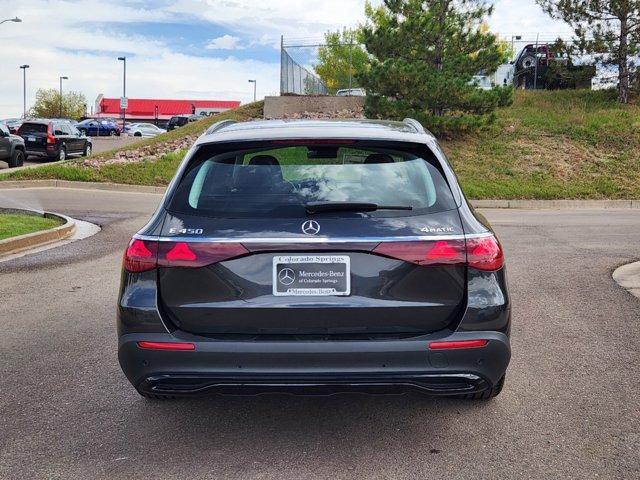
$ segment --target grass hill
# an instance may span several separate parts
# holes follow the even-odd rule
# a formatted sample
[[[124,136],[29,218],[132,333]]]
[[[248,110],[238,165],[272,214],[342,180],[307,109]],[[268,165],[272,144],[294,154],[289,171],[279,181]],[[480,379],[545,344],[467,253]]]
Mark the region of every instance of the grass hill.
[[[640,107],[636,105],[618,105],[613,91],[545,91],[535,92],[517,91],[513,106],[499,110],[497,122],[487,129],[460,139],[440,141],[452,163],[469,198],[541,199],[586,198],[640,199]],[[158,160],[127,164],[113,164],[90,168],[82,165],[82,160],[18,171],[0,175],[0,180],[39,179],[53,178],[71,180],[153,185],[167,185],[185,152],[167,154]],[[228,118],[243,120],[262,117],[262,102],[257,102],[186,126],[126,148],[155,144],[202,132],[213,122]],[[115,152],[105,152],[96,158],[113,156]]]

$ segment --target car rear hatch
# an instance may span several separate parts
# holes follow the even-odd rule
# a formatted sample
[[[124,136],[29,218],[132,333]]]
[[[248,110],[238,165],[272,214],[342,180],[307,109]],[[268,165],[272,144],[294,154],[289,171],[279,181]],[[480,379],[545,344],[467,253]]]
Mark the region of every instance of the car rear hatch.
[[[160,304],[170,320],[180,329],[195,333],[216,334],[312,334],[324,335],[415,334],[440,330],[458,320],[465,303],[464,241],[445,235],[438,241],[436,236],[380,236],[349,235],[362,220],[324,219],[317,222],[327,235],[305,238],[285,235],[280,238],[265,238],[262,233],[268,225],[257,221],[244,223],[243,238],[225,239],[214,232],[214,239],[203,243],[195,240],[160,242],[158,251],[159,265],[158,275]],[[417,231],[424,224],[453,225],[454,232],[460,232],[456,210],[424,218],[413,218],[410,224]],[[197,220],[171,216],[165,228],[169,230],[185,221],[199,229]],[[304,222],[288,221],[281,224],[283,230],[300,231]],[[370,219],[368,227],[373,231],[388,229],[387,225],[372,225]],[[235,229],[236,225],[223,223],[220,231]]]
[[[19,129],[19,135],[24,139],[26,151],[45,151],[48,145],[55,143],[54,137],[51,134],[50,124],[35,122],[24,122]]]
[[[241,151],[230,154],[211,152],[186,173],[167,204],[168,211],[158,240],[145,237],[131,248],[147,251],[158,260],[159,307],[168,322],[183,331],[214,336],[306,335],[325,338],[402,337],[442,330],[459,322],[466,300],[466,255],[462,223],[448,186],[426,146],[402,147],[383,145],[360,144],[347,147],[288,147],[244,146]]]

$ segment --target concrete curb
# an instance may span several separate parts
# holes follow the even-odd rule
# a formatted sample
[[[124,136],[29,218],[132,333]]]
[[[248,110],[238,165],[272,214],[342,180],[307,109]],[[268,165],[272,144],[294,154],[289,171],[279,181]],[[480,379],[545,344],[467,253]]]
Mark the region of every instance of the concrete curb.
[[[612,275],[613,279],[622,287],[628,291],[633,295],[640,298],[640,262],[635,262],[621,266],[614,271]]]
[[[63,215],[46,212],[42,214],[28,210],[16,209],[1,209],[5,211],[18,212],[29,215],[41,215],[48,218],[55,218],[64,222],[62,225],[46,230],[35,232],[0,240],[0,257],[17,253],[24,250],[38,247],[65,239],[73,235],[76,228],[75,221],[71,218]]]
[[[609,208],[624,209],[640,209],[640,199],[626,200],[532,200],[516,199],[512,200],[498,199],[484,199],[482,200],[471,200],[471,204],[476,208],[534,209],[605,209]],[[0,189],[29,188],[66,188],[87,189],[119,192],[163,194],[167,187],[106,183],[73,181],[50,179],[48,180],[32,180],[0,181]]]
[[[46,180],[0,181],[0,190],[4,189],[27,188],[68,188],[113,191],[136,193],[143,193],[164,194],[166,187],[147,186],[109,183],[70,181],[64,180],[48,179]]]
[[[640,200],[523,200],[501,200],[471,200],[472,205],[476,208],[499,208],[522,209],[593,209],[614,208],[625,209],[636,208],[640,209]]]
[[[49,162],[45,162],[40,164],[28,165],[24,165],[19,167],[9,168],[4,169],[0,170],[0,176],[14,172],[30,169],[39,168],[46,166],[56,165],[64,163],[69,163],[69,160],[58,160],[60,161]]]

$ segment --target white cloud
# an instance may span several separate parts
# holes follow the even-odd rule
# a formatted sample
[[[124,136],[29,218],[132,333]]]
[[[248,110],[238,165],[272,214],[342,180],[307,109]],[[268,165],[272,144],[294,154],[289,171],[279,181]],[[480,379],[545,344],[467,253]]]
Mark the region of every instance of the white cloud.
[[[232,35],[225,34],[225,35],[213,39],[208,42],[205,47],[206,49],[215,50],[236,50],[245,48],[240,45],[240,38]]]
[[[31,66],[27,73],[27,102],[32,104],[37,88],[58,88],[58,77],[66,74],[65,89],[84,92],[90,106],[99,92],[109,96],[120,96],[122,89],[122,64],[116,60],[117,52],[127,52],[127,94],[132,97],[201,98],[230,99],[250,101],[254,95],[247,78],[258,78],[258,95],[275,94],[279,89],[279,65],[268,61],[204,56],[244,48],[243,53],[258,45],[268,45],[279,48],[281,34],[288,41],[319,40],[326,31],[356,25],[364,20],[364,0],[270,0],[266,2],[251,0],[176,0],[169,2],[122,0],[118,2],[55,0],[0,0],[0,11],[3,18],[18,16],[23,19],[23,23],[7,23],[0,25],[1,64],[0,87],[0,118],[19,115],[22,111],[22,73],[18,66],[25,63]],[[113,34],[98,27],[112,22],[207,23],[214,27],[223,27],[231,33],[213,39],[199,52],[177,53],[170,40],[154,39],[138,34]],[[489,23],[493,30],[508,38],[512,35],[524,35],[526,40],[534,40],[537,31],[544,41],[560,34],[571,34],[567,26],[546,16],[533,0],[495,0],[495,13]]]

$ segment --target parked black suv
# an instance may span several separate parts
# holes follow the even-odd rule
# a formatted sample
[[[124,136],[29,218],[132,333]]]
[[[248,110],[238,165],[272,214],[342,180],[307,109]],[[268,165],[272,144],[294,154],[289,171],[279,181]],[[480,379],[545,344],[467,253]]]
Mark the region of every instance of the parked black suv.
[[[57,120],[39,119],[25,121],[18,130],[17,134],[21,136],[24,140],[26,149],[26,155],[42,157],[53,160],[63,160],[68,156],[87,156],[91,155],[92,149],[92,144],[91,139],[82,134],[76,127],[69,122],[64,120]]]
[[[202,119],[202,116],[194,115],[181,115],[177,116],[172,116],[167,125],[167,130],[169,131],[174,129],[185,125],[188,123],[197,121]]]
[[[217,392],[224,393],[278,391],[324,393],[350,391],[380,392],[414,390],[431,394],[490,399],[501,391],[510,357],[510,307],[502,248],[486,220],[469,206],[451,168],[434,137],[413,119],[402,122],[360,121],[291,121],[221,122],[211,127],[187,154],[154,217],[132,239],[125,253],[118,307],[119,361],[128,379],[142,395],[151,398]]]
[[[22,166],[25,159],[25,144],[22,138],[16,135],[11,134],[6,124],[0,123],[0,161],[3,161],[7,162],[9,167],[12,168]]]

